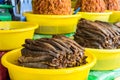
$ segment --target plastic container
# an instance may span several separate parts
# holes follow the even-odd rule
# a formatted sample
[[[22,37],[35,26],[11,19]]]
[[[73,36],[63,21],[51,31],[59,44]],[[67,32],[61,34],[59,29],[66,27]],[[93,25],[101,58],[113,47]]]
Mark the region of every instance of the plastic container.
[[[75,14],[77,15],[44,15],[34,14],[31,12],[27,12],[25,13],[24,14],[24,15],[29,23],[30,22],[31,22],[39,24],[39,28],[35,31],[36,33],[45,34],[64,34],[69,33],[77,31],[76,30],[77,23],[81,16],[82,15]]]
[[[116,22],[120,22],[120,11],[112,11],[112,13],[110,17],[109,22],[113,23]]]
[[[21,47],[22,44],[24,43],[25,39],[29,38],[33,38],[33,35],[35,30],[38,26],[39,25],[27,22],[0,22],[0,29],[4,29],[5,30],[0,30],[0,49],[1,51],[6,50],[10,50],[15,49]]]
[[[87,59],[88,63],[82,66],[72,68],[60,69],[43,69],[29,68],[16,65],[17,63],[18,56],[19,58],[21,55],[21,49],[16,49],[18,50],[14,50],[10,52],[9,52],[2,57],[2,64],[7,68],[8,68],[9,73],[11,80],[87,80],[88,75],[91,67],[95,64],[96,60],[95,56],[89,53],[85,53],[88,57]]]
[[[114,50],[106,49],[96,49],[86,48],[85,51],[87,53],[92,53],[96,56],[97,60],[96,64],[95,65],[92,69],[93,70],[113,70],[119,68],[120,68],[120,49],[112,49]]]
[[[0,21],[11,21],[12,20],[12,16],[9,11],[9,9],[12,9],[14,7],[12,5],[2,4],[0,4]],[[6,1],[4,0],[1,2],[4,3]]]
[[[8,76],[8,73],[6,68],[2,66],[4,65],[1,64],[1,57],[7,52],[4,52],[0,51],[0,80],[7,80]]]
[[[83,18],[94,21],[97,20],[108,22],[109,20],[109,18],[112,13],[112,12],[97,13],[87,12],[79,12],[78,15],[79,13],[82,17],[80,18]]]

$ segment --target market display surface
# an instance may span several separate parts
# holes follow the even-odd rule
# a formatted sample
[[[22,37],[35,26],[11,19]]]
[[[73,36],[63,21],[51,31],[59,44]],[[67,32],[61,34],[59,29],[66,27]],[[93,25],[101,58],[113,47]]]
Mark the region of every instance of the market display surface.
[[[26,22],[15,21],[7,22],[0,22],[0,76],[0,80],[4,80],[8,79],[7,69],[11,80],[48,80],[120,80],[120,0],[32,0],[33,12],[24,12],[23,14],[26,18]],[[6,9],[2,10],[0,7],[0,10],[4,11]]]

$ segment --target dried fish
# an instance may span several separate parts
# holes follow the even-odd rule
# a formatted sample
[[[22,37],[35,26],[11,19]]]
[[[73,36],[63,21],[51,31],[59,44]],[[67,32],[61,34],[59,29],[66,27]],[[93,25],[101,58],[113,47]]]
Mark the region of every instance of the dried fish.
[[[78,24],[77,26],[77,30],[74,36],[74,40],[81,45],[85,47],[92,48],[107,49],[115,49],[119,47],[120,45],[120,28],[118,24],[120,23],[116,23],[115,25],[113,24],[109,24],[111,23],[95,20],[97,21],[91,21],[83,19],[81,19]]]
[[[59,35],[54,35],[53,38],[45,38],[34,40],[28,39],[26,40],[24,45],[22,46],[24,47],[21,51],[22,55],[23,56],[19,57],[18,61],[21,66],[36,68],[40,68],[57,69],[62,68],[73,67],[80,66],[82,64],[86,64],[87,62],[85,58],[83,57],[85,57],[84,52],[84,48],[82,47],[74,41],[66,37]]]

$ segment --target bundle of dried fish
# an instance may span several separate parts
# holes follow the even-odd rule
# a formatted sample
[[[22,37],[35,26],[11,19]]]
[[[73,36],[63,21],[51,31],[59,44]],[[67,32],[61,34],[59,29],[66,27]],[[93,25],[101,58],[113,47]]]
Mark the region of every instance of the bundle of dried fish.
[[[84,48],[82,47],[74,41],[70,39],[63,36],[58,35],[54,35],[56,36],[53,36],[53,38],[44,38],[36,40],[27,39],[25,42],[24,47],[21,51],[22,55],[18,60],[19,64],[22,66],[36,68],[47,68],[49,69],[54,68],[56,69],[61,68],[74,67],[79,66],[85,64],[86,64],[86,56],[84,54]]]
[[[120,29],[120,22],[118,22],[113,25],[115,25],[119,27]]]
[[[115,23],[114,25],[117,26],[118,28],[115,29],[118,31],[120,29],[120,22]],[[120,37],[118,37],[119,40],[117,44],[119,49],[120,48]],[[119,34],[120,34],[120,31],[119,31]],[[118,29],[119,28],[119,29]]]
[[[83,19],[81,19],[78,24],[77,27],[78,25],[77,30],[75,35],[74,37],[76,38],[74,38],[76,42],[85,47],[92,48],[107,49],[115,49],[119,47],[120,45],[120,26],[118,24],[120,23],[116,23],[116,25],[111,24],[106,22],[99,21],[95,21],[95,22]]]

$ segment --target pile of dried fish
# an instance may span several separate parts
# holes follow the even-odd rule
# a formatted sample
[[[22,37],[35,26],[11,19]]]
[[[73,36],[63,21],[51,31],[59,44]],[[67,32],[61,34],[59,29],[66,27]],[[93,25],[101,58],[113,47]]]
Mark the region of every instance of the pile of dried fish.
[[[87,58],[84,54],[84,48],[82,47],[74,41],[70,39],[63,36],[58,35],[54,35],[53,38],[43,38],[35,40],[28,39],[26,40],[24,46],[23,44],[24,48],[21,51],[22,55],[18,60],[19,64],[22,66],[36,68],[40,68],[55,69],[62,68],[73,67],[80,66],[84,64],[86,64],[86,58]]]
[[[97,21],[97,20],[93,22],[94,21],[84,20],[86,19],[81,19],[78,24],[77,26],[77,30],[75,35],[74,38],[76,42],[80,44],[80,45],[88,48],[92,48],[105,49],[115,49],[119,48],[120,44],[120,23],[112,24],[111,24],[107,22]]]

